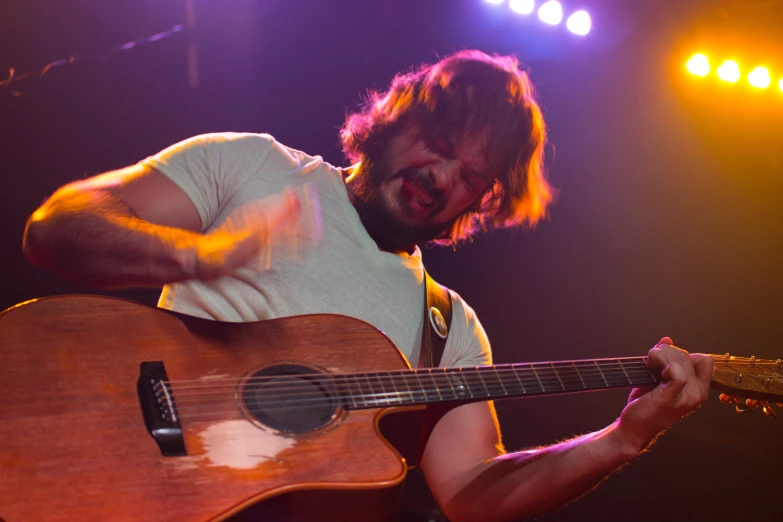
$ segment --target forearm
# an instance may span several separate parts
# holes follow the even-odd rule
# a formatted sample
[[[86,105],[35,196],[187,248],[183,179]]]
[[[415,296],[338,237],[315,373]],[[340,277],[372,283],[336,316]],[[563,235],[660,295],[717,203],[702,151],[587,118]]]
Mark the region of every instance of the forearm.
[[[531,516],[565,504],[588,492],[615,470],[634,458],[642,450],[629,444],[626,437],[619,433],[618,423],[614,423],[603,430],[545,448],[506,454],[487,461],[474,470],[470,478],[449,503],[446,510],[455,522],[464,521],[495,521],[516,520],[522,517]]]
[[[194,277],[195,268],[188,255],[200,235],[185,230],[155,225],[137,218],[121,200],[104,191],[78,192],[65,188],[61,194],[56,194],[31,216],[25,229],[23,240],[23,251],[29,261],[52,271],[65,278],[94,288],[153,287]]]

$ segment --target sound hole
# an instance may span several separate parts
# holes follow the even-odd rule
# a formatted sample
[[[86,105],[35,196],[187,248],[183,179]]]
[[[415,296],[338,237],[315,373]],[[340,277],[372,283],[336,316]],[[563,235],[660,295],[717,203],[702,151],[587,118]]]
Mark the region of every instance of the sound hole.
[[[293,433],[303,433],[323,428],[335,418],[338,412],[339,402],[335,396],[333,385],[330,377],[311,368],[292,364],[286,364],[267,367],[254,373],[243,383],[240,394],[241,399],[249,414],[262,424],[277,431]]]

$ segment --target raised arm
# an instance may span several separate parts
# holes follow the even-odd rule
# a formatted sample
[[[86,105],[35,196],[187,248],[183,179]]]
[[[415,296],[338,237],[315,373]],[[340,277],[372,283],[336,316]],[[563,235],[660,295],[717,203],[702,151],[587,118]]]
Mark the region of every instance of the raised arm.
[[[177,185],[155,169],[140,164],[66,185],[55,192],[28,220],[23,236],[23,252],[31,263],[51,270],[64,278],[95,288],[155,287],[188,279],[212,279],[225,274],[248,261],[258,251],[270,229],[281,221],[291,218],[299,208],[291,199],[271,212],[266,219],[255,220],[252,226],[237,230],[226,226],[207,235],[201,234],[203,225],[193,202]]]

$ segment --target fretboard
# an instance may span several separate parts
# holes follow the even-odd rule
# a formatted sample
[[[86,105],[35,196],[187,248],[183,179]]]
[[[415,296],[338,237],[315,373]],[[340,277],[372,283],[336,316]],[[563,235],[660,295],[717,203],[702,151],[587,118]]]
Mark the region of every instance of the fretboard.
[[[334,375],[333,383],[344,407],[348,409],[360,409],[457,401],[468,401],[539,396],[654,385],[660,381],[660,375],[646,368],[646,357],[547,362],[523,364],[511,364],[463,368],[434,368],[386,372]]]

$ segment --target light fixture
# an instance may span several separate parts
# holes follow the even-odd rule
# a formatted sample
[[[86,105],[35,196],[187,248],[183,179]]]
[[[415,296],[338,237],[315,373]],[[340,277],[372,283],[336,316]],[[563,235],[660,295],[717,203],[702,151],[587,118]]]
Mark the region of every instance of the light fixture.
[[[562,21],[563,13],[561,4],[556,0],[550,0],[546,2],[539,8],[538,13],[539,18],[545,23],[552,25],[557,25]]]
[[[766,88],[770,85],[771,81],[770,75],[768,70],[764,67],[759,66],[753,69],[748,75],[748,80],[750,84],[754,87],[762,89]]]
[[[589,14],[583,10],[579,10],[569,16],[566,22],[566,28],[573,33],[582,36],[588,34],[591,28],[591,20]]]
[[[511,10],[519,14],[525,15],[529,14],[533,12],[535,8],[535,0],[509,0],[509,6]]]
[[[705,76],[709,73],[710,69],[709,61],[706,55],[700,53],[694,55],[690,58],[686,64],[687,70],[691,73],[698,76]]]
[[[730,83],[734,83],[738,81],[740,77],[740,71],[738,65],[735,61],[731,60],[727,60],[722,65],[718,67],[717,71],[719,78]]]

